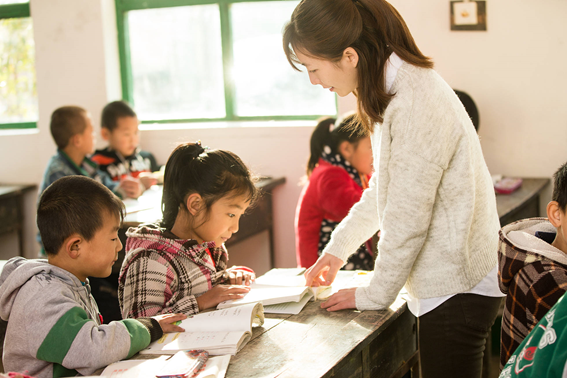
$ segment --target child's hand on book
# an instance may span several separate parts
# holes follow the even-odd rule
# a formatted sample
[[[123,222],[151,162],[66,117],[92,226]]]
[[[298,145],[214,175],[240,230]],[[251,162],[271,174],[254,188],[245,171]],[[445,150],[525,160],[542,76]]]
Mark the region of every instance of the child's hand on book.
[[[234,266],[226,270],[226,274],[225,277],[228,282],[232,285],[244,285],[248,286],[254,281],[256,277],[254,273],[251,269],[243,267],[238,267]]]
[[[250,287],[245,286],[231,285],[217,285],[210,290],[198,297],[197,298],[197,302],[199,306],[199,310],[202,311],[206,309],[215,307],[220,303],[229,300],[233,300],[242,298],[246,294],[250,291]]]
[[[186,319],[188,317],[184,314],[177,313],[179,314],[164,314],[151,317],[158,321],[164,333],[180,332],[184,332],[185,330],[177,325],[182,320]]]

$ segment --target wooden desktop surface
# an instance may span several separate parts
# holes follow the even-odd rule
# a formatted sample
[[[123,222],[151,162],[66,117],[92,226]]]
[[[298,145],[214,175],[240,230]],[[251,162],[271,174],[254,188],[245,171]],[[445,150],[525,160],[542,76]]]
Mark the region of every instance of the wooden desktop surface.
[[[418,360],[417,355],[416,318],[410,313],[404,300],[400,298],[387,310],[373,311],[342,310],[335,312],[328,312],[320,307],[320,301],[308,303],[298,315],[282,315],[266,314],[264,327],[254,329],[252,339],[247,345],[232,358],[226,376],[228,378],[251,377],[279,377],[402,377],[412,366],[416,366]]]
[[[497,209],[500,220],[501,226],[508,224],[517,220],[545,215],[540,215],[539,206],[539,201],[540,195],[543,190],[549,183],[551,179],[543,178],[524,178],[521,187],[517,190],[510,194],[496,194]]]

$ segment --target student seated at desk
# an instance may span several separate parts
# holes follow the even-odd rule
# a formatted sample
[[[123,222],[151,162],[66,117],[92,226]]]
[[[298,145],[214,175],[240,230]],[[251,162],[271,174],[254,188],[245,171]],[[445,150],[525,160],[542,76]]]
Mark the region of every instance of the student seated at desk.
[[[371,175],[373,158],[369,134],[362,129],[356,119],[355,114],[349,114],[341,122],[329,117],[320,121],[312,134],[310,142],[310,156],[307,166],[308,181],[303,189],[298,202],[295,221],[296,247],[298,266],[308,268],[315,263],[330,239],[331,232],[348,213],[352,206],[359,201]],[[357,251],[347,260],[344,270],[372,270],[375,263],[369,241],[360,246]]]
[[[105,172],[115,181],[119,181],[126,177],[132,177],[140,180],[140,190],[136,194],[140,195],[145,190],[157,182],[151,173],[160,169],[155,158],[150,152],[142,151],[138,145],[138,128],[139,122],[136,114],[130,106],[124,101],[114,101],[104,107],[101,118],[101,134],[104,140],[108,141],[108,147],[96,151],[91,160],[99,164],[100,169]]]
[[[46,189],[40,200],[37,216],[37,222],[47,254],[47,260],[27,260],[21,257],[12,258],[5,266],[0,277],[0,317],[7,322],[3,355],[3,363],[6,371],[17,371],[41,378],[91,374],[96,370],[109,364],[131,356],[161,337],[164,332],[180,332],[184,330],[173,323],[187,317],[182,314],[168,315],[113,322],[104,326],[96,303],[91,295],[88,276],[105,277],[109,275],[122,245],[116,234],[123,217],[124,207],[122,201],[103,185],[89,178],[80,176],[70,176],[59,179]]]
[[[190,315],[215,306],[222,301],[241,298],[250,289],[240,284],[249,284],[255,275],[249,268],[239,267],[226,269],[228,257],[224,244],[238,229],[239,219],[256,197],[257,191],[249,171],[242,161],[233,153],[221,150],[207,150],[198,143],[183,143],[173,151],[166,165],[162,200],[163,218],[162,223],[145,225],[127,230],[126,253],[119,277],[119,298],[123,318],[135,318],[177,312]],[[224,283],[238,284],[233,287]]]
[[[526,337],[511,356],[504,367],[499,377],[502,378],[560,378],[566,376],[567,368],[567,299],[564,294],[558,301],[545,315]]]
[[[547,218],[534,218],[517,221],[502,228],[500,232],[499,263],[499,278],[501,291],[507,294],[502,320],[501,337],[501,369],[528,334],[567,290],[567,162],[555,173],[552,200],[547,206]]]
[[[57,109],[51,114],[50,130],[57,147],[57,153],[48,162],[40,188],[40,196],[45,189],[59,178],[72,175],[80,175],[92,178],[106,186],[121,197],[134,197],[138,190],[138,183],[130,179],[115,182],[105,173],[101,171],[96,163],[88,158],[87,156],[93,153],[95,140],[93,134],[93,127],[90,115],[85,109],[77,106],[65,106]],[[41,236],[38,234],[38,240],[41,245]]]

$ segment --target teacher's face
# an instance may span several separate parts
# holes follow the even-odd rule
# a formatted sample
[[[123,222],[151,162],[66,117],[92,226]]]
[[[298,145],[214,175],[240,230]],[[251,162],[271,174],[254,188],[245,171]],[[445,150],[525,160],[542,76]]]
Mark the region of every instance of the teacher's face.
[[[320,59],[305,55],[300,52],[296,51],[296,55],[301,64],[305,66],[308,71],[310,81],[314,85],[321,85],[323,88],[328,89],[332,92],[336,92],[339,96],[343,97],[351,93],[357,88],[358,80],[357,66],[358,60],[358,56],[355,50],[349,47],[344,52],[340,61],[336,63],[326,60]]]

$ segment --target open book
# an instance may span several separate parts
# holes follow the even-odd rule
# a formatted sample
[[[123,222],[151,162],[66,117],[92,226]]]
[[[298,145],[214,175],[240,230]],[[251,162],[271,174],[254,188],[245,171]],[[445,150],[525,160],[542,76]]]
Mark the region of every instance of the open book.
[[[251,290],[242,298],[234,300],[225,301],[218,304],[216,309],[221,309],[253,303],[260,302],[265,306],[289,302],[298,302],[302,300],[304,296],[309,294],[309,288],[305,286],[290,286],[268,285],[262,284],[255,282],[250,285]]]
[[[139,353],[144,354],[174,354],[181,350],[206,350],[211,355],[223,355],[227,354],[234,355],[250,340],[253,325],[261,326],[264,322],[264,315],[262,303],[253,303],[248,305],[202,313],[190,317],[182,321],[179,326],[185,329],[185,332],[164,334],[162,338],[152,343]]]
[[[101,374],[102,377],[123,378],[154,378],[166,370],[171,366],[174,357],[168,356],[161,356],[157,358],[148,360],[140,359],[133,359],[120,361],[107,366]],[[192,376],[196,378],[224,378],[230,361],[230,355],[210,357],[205,363],[196,375]]]

